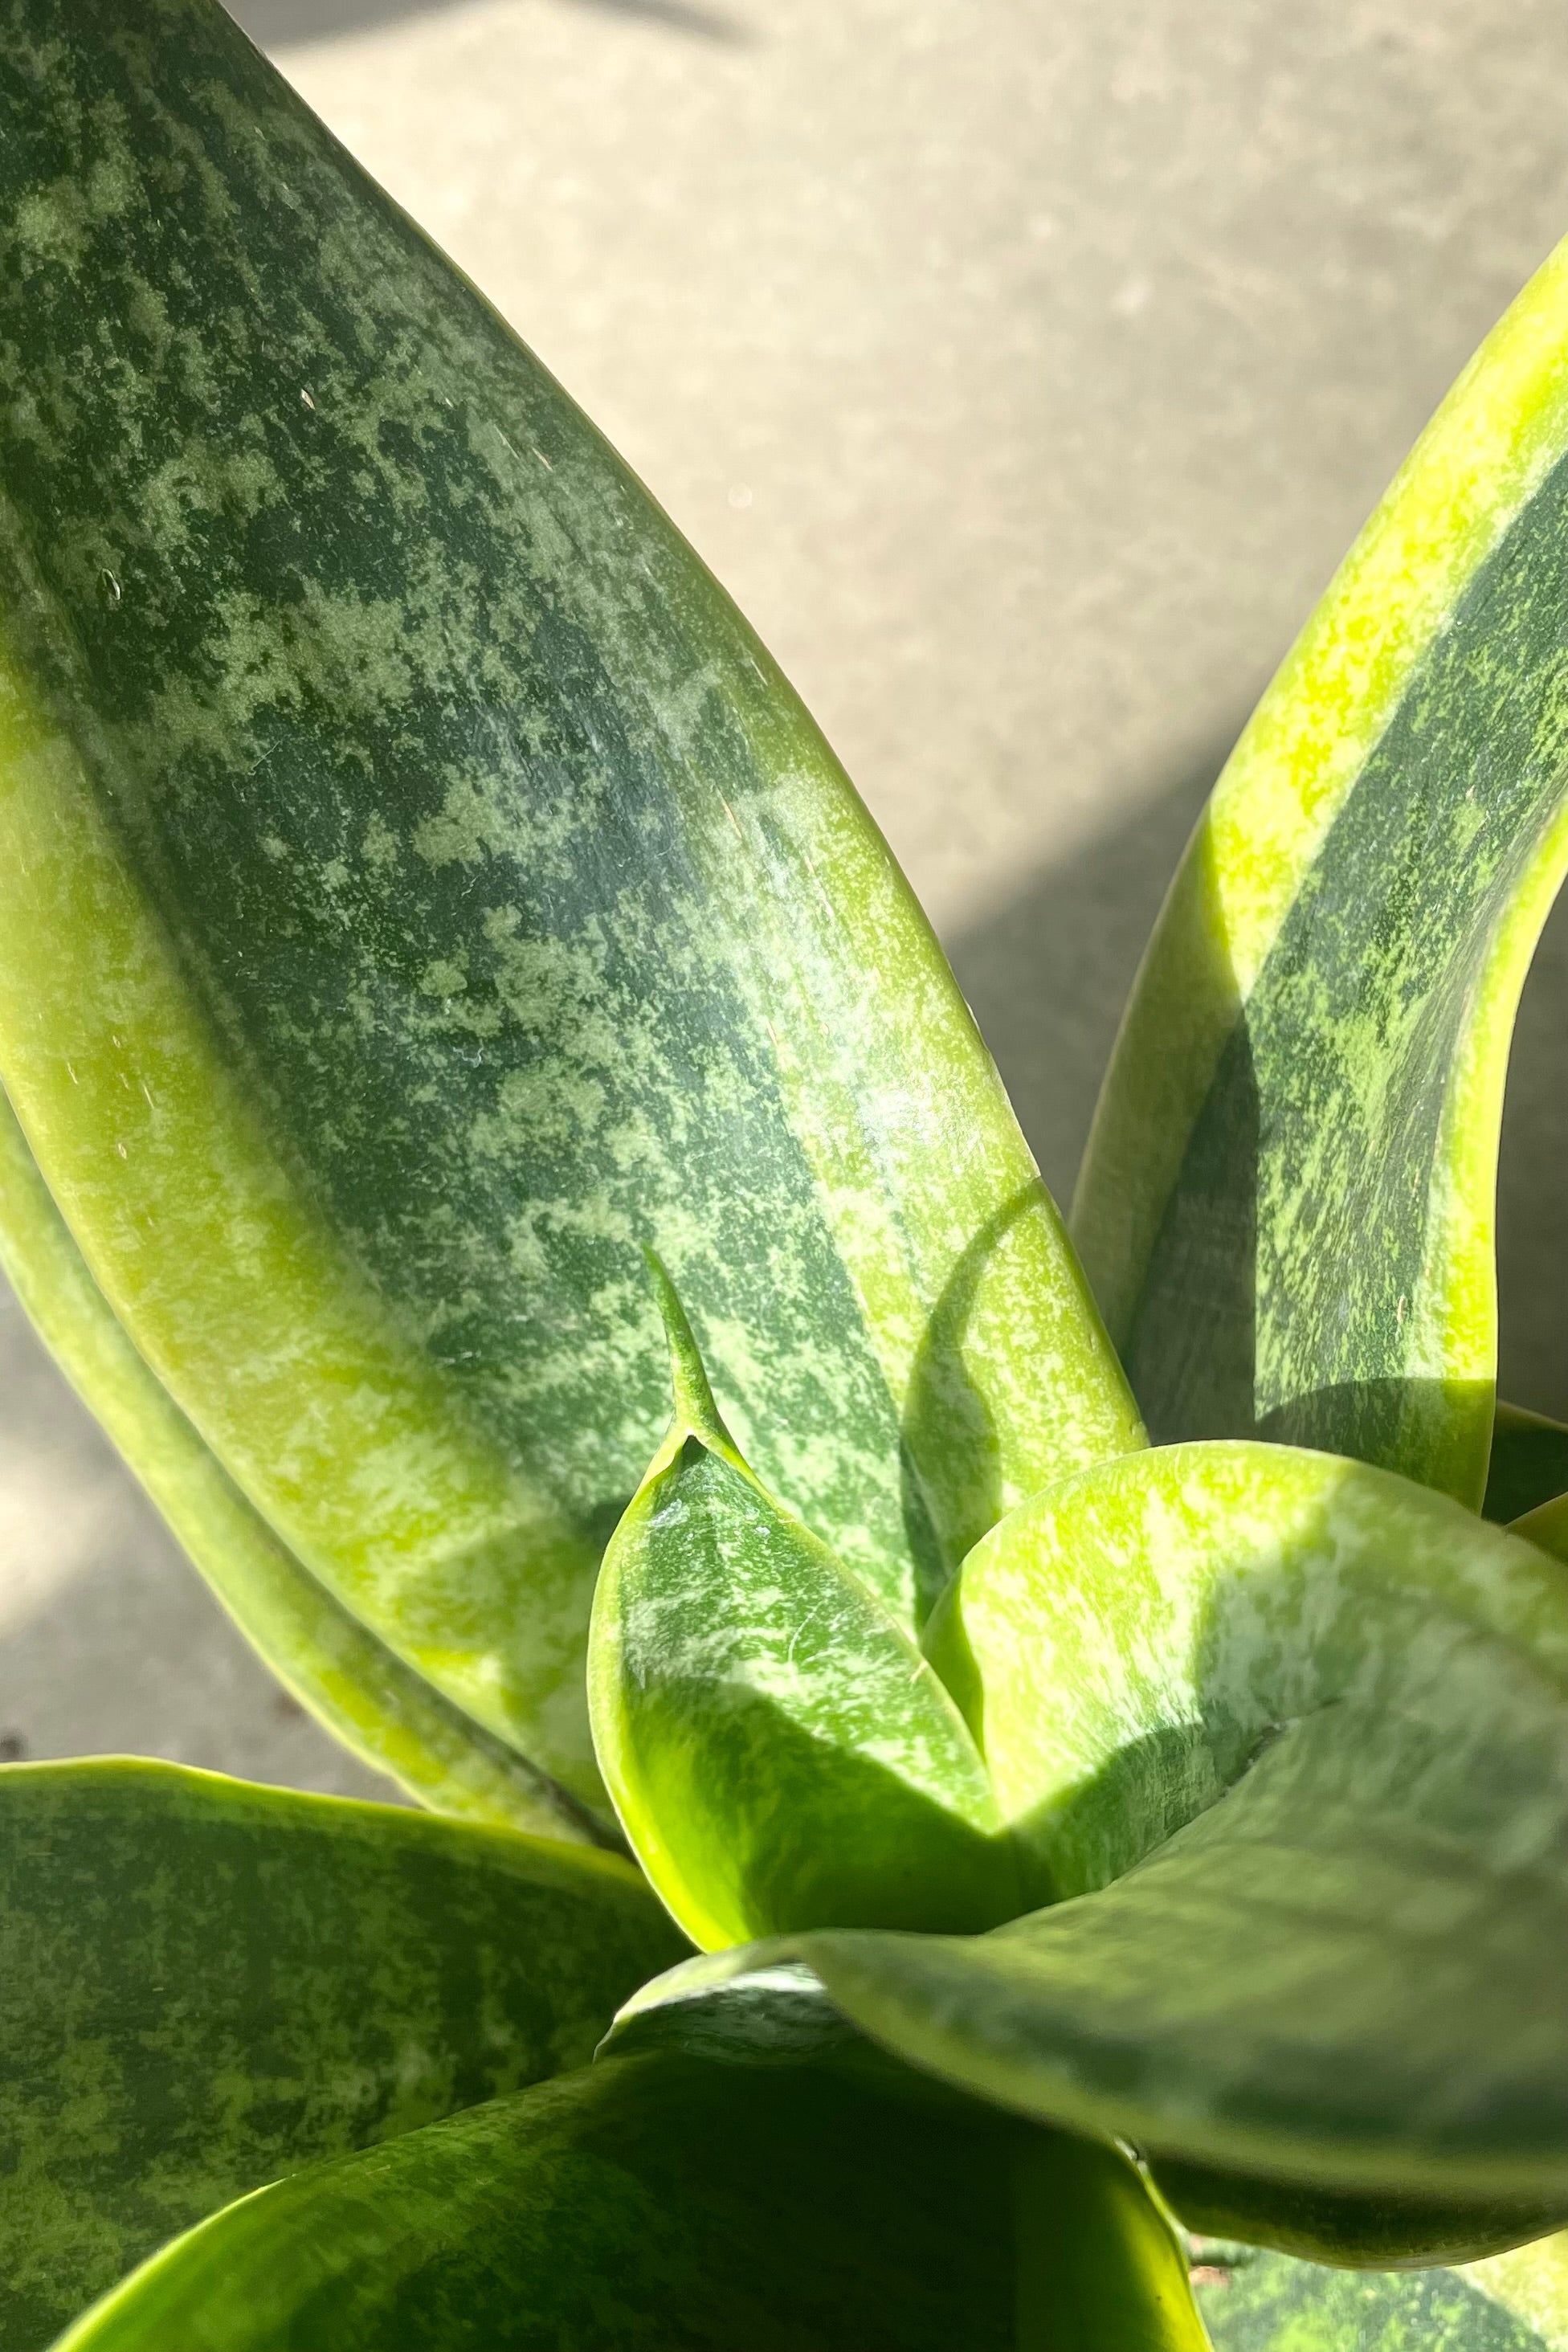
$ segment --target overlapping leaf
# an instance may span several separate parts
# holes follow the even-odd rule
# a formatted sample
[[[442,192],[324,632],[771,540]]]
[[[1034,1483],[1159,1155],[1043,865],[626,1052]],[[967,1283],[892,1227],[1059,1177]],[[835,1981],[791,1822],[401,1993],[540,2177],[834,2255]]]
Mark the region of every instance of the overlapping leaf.
[[[60,2352],[131,2352],[178,2343],[184,2352],[257,2352],[331,2343],[337,2352],[1045,2352],[1070,2342],[1076,2352],[1203,2352],[1176,2247],[1128,2168],[1109,2151],[1089,2151],[984,2114],[913,2106],[805,2069],[764,2077],[678,2058],[653,2056],[594,2068],[290,2180],[232,2208],[177,2243],[67,2336]]]
[[[574,1847],[437,1822],[412,1811],[301,1796],[155,1764],[95,1761],[0,1769],[0,2338],[11,2352],[30,2352],[160,2242],[246,2190],[323,2157],[360,2148],[584,2062],[618,2002],[681,1942],[628,1865]]]
[[[647,2037],[664,2001],[670,2030],[776,2055],[852,2024],[904,2059],[1000,2105],[1140,2145],[1231,2231],[1359,2260],[1472,2255],[1540,2232],[1568,2214],[1568,2019],[1561,1961],[1568,1942],[1568,1589],[1557,1562],[1412,1484],[1340,1459],[1250,1444],[1163,1449],[1075,1476],[1015,1513],[971,1557],[931,1640],[967,1700],[1039,1910],[983,1937],[816,1935],[690,1964],[633,2004],[620,2031]]]
[[[9,1107],[0,1095],[0,1265],[42,1338],[122,1453],[224,1605],[290,1691],[349,1748],[438,1811],[490,1824],[587,1841],[596,1834],[591,1817],[509,1745],[486,1733],[376,1637],[302,1567],[239,1490],[135,1350],[98,1289],[44,1184]]]
[[[595,1598],[590,1659],[590,1708],[599,1760],[632,1846],[676,1916],[698,1944],[711,1948],[799,1927],[842,1925],[960,1930],[990,1927],[1018,1910],[1016,1864],[984,1763],[949,1693],[890,1612],[751,1474],[717,1412],[695,1339],[667,1274],[652,1266],[669,1335],[676,1413],[669,1432],[607,1550]]]
[[[0,1073],[41,1171],[102,1294],[151,1369],[289,1555],[453,1706],[602,1809],[582,1694],[584,1645],[598,1552],[640,1478],[664,1418],[662,1357],[637,1246],[654,1241],[708,1317],[722,1391],[762,1473],[911,1629],[975,1536],[1047,1475],[1138,1440],[1138,1421],[1078,1268],[940,950],[833,756],[720,590],[557,384],[340,149],[211,0],[81,0],[64,39],[54,0],[10,0],[0,88]]]

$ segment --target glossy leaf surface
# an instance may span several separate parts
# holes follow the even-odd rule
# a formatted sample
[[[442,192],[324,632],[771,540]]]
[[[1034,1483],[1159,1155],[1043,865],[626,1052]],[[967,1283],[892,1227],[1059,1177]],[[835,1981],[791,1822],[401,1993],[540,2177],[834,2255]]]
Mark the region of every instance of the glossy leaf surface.
[[[826,745],[713,581],[547,373],[341,150],[211,0],[81,0],[64,40],[54,0],[10,0],[0,94],[0,1072],[37,1162],[103,1296],[157,1377],[288,1550],[382,1642],[465,1713],[601,1807],[582,1693],[594,1571],[664,1423],[664,1366],[637,1244],[655,1242],[709,1321],[722,1394],[760,1470],[911,1628],[968,1546],[1002,1510],[1064,1466],[1138,1442],[1137,1418],[1072,1255],[931,933]]]
[[[96,1286],[37,1169],[13,1113],[0,1095],[0,1265],[55,1358],[123,1454],[226,1608],[292,1694],[350,1748],[436,1810],[493,1825],[586,1841],[600,1835],[590,1815],[504,1742],[486,1733],[374,1636],[288,1549],[239,1490],[136,1351]]]
[[[616,2004],[681,1941],[627,1864],[581,1849],[441,1822],[410,1811],[302,1796],[155,1764],[92,1761],[0,1769],[0,2340],[10,2352],[31,2352],[158,2243],[239,2194],[314,2159],[366,2146],[584,2062]]]
[[[1479,1504],[1485,1478],[1496,1365],[1495,1167],[1510,1036],[1523,974],[1568,858],[1562,658],[1568,595],[1568,252],[1560,250],[1525,290],[1438,413],[1275,680],[1216,787],[1148,949],[1102,1094],[1074,1206],[1074,1235],[1156,1437],[1261,1435],[1359,1455]]]
[[[654,1265],[671,1349],[675,1420],[606,1553],[595,1602],[589,1674],[590,1709],[598,1757],[626,1834],[654,1884],[693,1940],[710,1948],[804,1927],[872,1926],[959,1931],[990,1927],[1019,1909],[1016,1872],[984,1766],[957,1707],[910,1636],[818,1538],[776,1503],[750,1471],[718,1415],[691,1328],[662,1267]]]
[[[1278,1734],[1312,1740],[1343,1739],[1348,1786],[1360,1786],[1370,1815],[1408,1799],[1411,1823],[1456,1824],[1480,1865],[1504,1872],[1521,1856],[1562,1867],[1563,1742],[1568,1738],[1568,1580],[1534,1548],[1403,1479],[1331,1456],[1241,1442],[1160,1448],[1068,1479],[1023,1506],[974,1550],[930,1631],[929,1648],[951,1682],[965,1691],[994,1787],[1026,1858],[1026,1894],[1037,1904],[1104,1886],[1237,1783]],[[1453,1774],[1401,1783],[1418,1730],[1437,1741]]]
[[[1568,2212],[1568,1601],[1560,1565],[1424,1488],[1343,1460],[1243,1444],[1153,1451],[1065,1482],[1020,1509],[972,1555],[932,1641],[968,1700],[1038,1902],[1065,1897],[980,1939],[831,1934],[691,1964],[632,2003],[624,2031],[669,2000],[710,2039],[723,2030],[764,2044],[810,2033],[811,1976],[779,1965],[805,1961],[842,2016],[911,2064],[1043,2120],[1126,2139],[1162,2159],[1226,2172],[1227,2229],[1353,2260],[1472,2255],[1543,2231]],[[728,2028],[714,2021],[730,1977],[742,2009]],[[768,1970],[765,2001],[745,1981],[759,1959]]]
[[[1126,2241],[1072,2176],[1053,2179],[1048,2164],[1017,2179],[1017,2150],[1037,2156],[1047,2138],[974,2111],[935,2117],[805,2069],[767,2076],[665,2056],[601,2065],[280,2185],[224,2213],[164,2253],[66,2339],[72,2352],[126,2352],[178,2342],[184,2352],[299,2352],[330,2343],[336,2352],[1013,2352],[1062,2346],[1068,2319],[1076,2352],[1201,2352],[1180,2264],[1156,2277],[1130,2261],[1109,2300],[1088,2311],[1079,2297],[1084,2232],[1099,2226],[1121,2252]],[[1014,2254],[1027,2219],[1031,2270],[1019,2293]],[[1069,2276],[1051,2299],[1052,2241]]]

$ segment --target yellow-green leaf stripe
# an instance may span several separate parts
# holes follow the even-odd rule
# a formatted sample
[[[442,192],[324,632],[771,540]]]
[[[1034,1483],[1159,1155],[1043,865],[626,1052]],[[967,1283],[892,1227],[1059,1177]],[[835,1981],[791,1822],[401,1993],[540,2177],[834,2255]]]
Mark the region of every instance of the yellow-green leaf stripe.
[[[1073,1231],[1152,1428],[1159,1437],[1262,1434],[1357,1454],[1479,1503],[1485,1480],[1495,1371],[1494,1173],[1510,1030],[1532,947],[1568,860],[1568,251],[1559,250],[1528,288],[1450,394],[1288,659],[1230,760],[1176,877],[1135,988],[1099,1108],[1075,1204]]]
[[[406,1666],[592,1808],[604,1808],[583,1699],[583,1650],[598,1553],[638,1482],[666,1416],[663,1352],[639,1250],[658,1247],[705,1325],[721,1406],[762,1475],[913,1629],[973,1539],[1058,1471],[1139,1442],[1138,1418],[1077,1265],[950,972],[885,846],[809,718],[693,554],[546,371],[342,151],[212,0],[82,1],[4,0],[0,47],[0,1078],[96,1286],[153,1374],[287,1552]]]

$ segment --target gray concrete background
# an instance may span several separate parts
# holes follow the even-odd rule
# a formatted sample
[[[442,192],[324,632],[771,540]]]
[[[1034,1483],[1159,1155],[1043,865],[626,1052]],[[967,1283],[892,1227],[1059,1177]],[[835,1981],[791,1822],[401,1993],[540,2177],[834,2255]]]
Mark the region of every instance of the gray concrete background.
[[[1054,1189],[1067,1194],[1121,1001],[1178,848],[1244,716],[1428,413],[1479,338],[1568,224],[1568,16],[1554,0],[1335,0],[1294,12],[1271,0],[236,0],[241,19],[355,152],[488,291],[615,440],[742,603],[827,728],[942,931]],[[36,1755],[130,1748],[311,1786],[370,1788],[256,1667],[10,1309],[0,1320],[0,1734]],[[1568,1216],[1560,1174],[1568,1140],[1568,925],[1556,925],[1531,985],[1511,1089],[1502,1201],[1505,1376],[1518,1399],[1568,1412],[1568,1339],[1561,1331]]]

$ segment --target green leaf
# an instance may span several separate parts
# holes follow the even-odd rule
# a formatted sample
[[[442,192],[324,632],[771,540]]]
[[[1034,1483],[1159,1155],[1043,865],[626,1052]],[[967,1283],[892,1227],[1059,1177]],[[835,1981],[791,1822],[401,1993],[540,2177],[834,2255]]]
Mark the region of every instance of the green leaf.
[[[1485,1517],[1502,1524],[1514,1521],[1568,1491],[1568,1427],[1537,1413],[1500,1402],[1497,1407],[1483,1509]]]
[[[639,1481],[664,1420],[663,1354],[637,1250],[655,1243],[707,1318],[721,1393],[759,1472],[910,1630],[976,1536],[1048,1475],[1141,1442],[1136,1414],[1075,1260],[931,932],[824,741],[714,582],[544,369],[354,165],[211,0],[80,0],[64,41],[54,0],[16,0],[0,77],[0,1073],[37,1163],[105,1300],[168,1393],[296,1562],[449,1703],[602,1809],[583,1695],[584,1646],[598,1554]]]
[[[59,1364],[124,1454],[226,1608],[291,1692],[352,1750],[438,1811],[485,1823],[583,1840],[600,1834],[586,1811],[512,1749],[458,1710],[354,1617],[291,1555],[238,1489],[135,1350],[99,1291],[41,1179],[10,1108],[0,1095],[0,1265]]]
[[[1222,1442],[1157,1449],[1065,1480],[1022,1507],[975,1549],[929,1631],[928,1651],[949,1679],[962,1687],[1004,1812],[1021,1846],[1027,1898],[1036,1905],[1105,1886],[1237,1783],[1282,1729],[1317,1739],[1312,1718],[1333,1708],[1324,1731],[1368,1747],[1354,1767],[1367,1808],[1394,1801],[1374,1774],[1384,1736],[1404,1754],[1399,1722],[1444,1732],[1455,1778],[1406,1792],[1412,1816],[1463,1801],[1466,1836],[1484,1863],[1479,1823],[1495,1818],[1500,1841],[1490,1869],[1535,1850],[1555,1869],[1563,1739],[1568,1739],[1568,1580],[1535,1549],[1409,1482],[1342,1459],[1286,1447]]]
[[[1536,2334],[1551,2352],[1568,2352],[1568,2233],[1561,2233],[1474,2264],[1465,2275]]]
[[[1561,1958],[1568,1944],[1568,1587],[1556,1562],[1427,1490],[1346,1460],[1240,1443],[1153,1451],[1075,1476],[1025,1505],[975,1550],[931,1635],[938,1658],[962,1655],[990,1768],[1035,1902],[1061,1898],[982,1938],[842,1934],[799,1937],[688,1967],[631,2004],[625,2031],[672,1999],[713,2042],[727,1977],[752,2011],[733,2030],[778,2043],[784,2006],[812,1997],[807,1966],[842,2017],[913,2066],[1041,2120],[1131,2142],[1153,2161],[1232,2176],[1196,2183],[1207,2212],[1223,2191],[1227,2231],[1348,2260],[1468,2255],[1536,2234],[1568,2215],[1568,2027]],[[797,2044],[825,2026],[797,2014],[786,2023]]]
[[[595,1605],[589,1666],[590,1709],[598,1757],[626,1832],[654,1885],[693,1940],[709,1948],[799,1927],[867,1926],[960,1931],[992,1926],[1018,1910],[1016,1871],[985,1768],[953,1701],[909,1635],[816,1536],[776,1503],[748,1468],[718,1415],[694,1337],[672,1285],[656,1260],[654,1273],[669,1336],[676,1413],[668,1433],[606,1552]]]
[[[65,2338],[59,2352],[123,2352],[177,2344],[183,2352],[268,2352],[331,2345],[336,2352],[1201,2352],[1203,2341],[1173,2244],[1128,2168],[1109,2151],[1083,2150],[970,2109],[936,2116],[801,2068],[768,2077],[664,2056],[601,2065],[286,2182],[230,2209],[169,2249]]]
[[[1249,2247],[1200,2244],[1196,2294],[1215,2352],[1553,2352],[1563,2339],[1542,2335],[1489,2299],[1464,2272],[1443,2269],[1380,2273],[1327,2269]]]
[[[1104,1086],[1074,1208],[1073,1232],[1152,1429],[1159,1438],[1262,1434],[1357,1454],[1480,1504],[1492,1420],[1496,1349],[1493,1218],[1497,1148],[1511,1023],[1534,943],[1568,860],[1565,631],[1568,626],[1568,247],[1549,260],[1466,372],[1365,530],[1233,753],[1177,877],[1145,959]]]
[[[156,1764],[94,1761],[0,1769],[0,2339],[10,2352],[30,2352],[160,2242],[245,2191],[316,2158],[364,2147],[584,2062],[618,2000],[679,1949],[679,1938],[627,1864],[579,1848],[442,1822],[412,1811],[312,1798]]]

